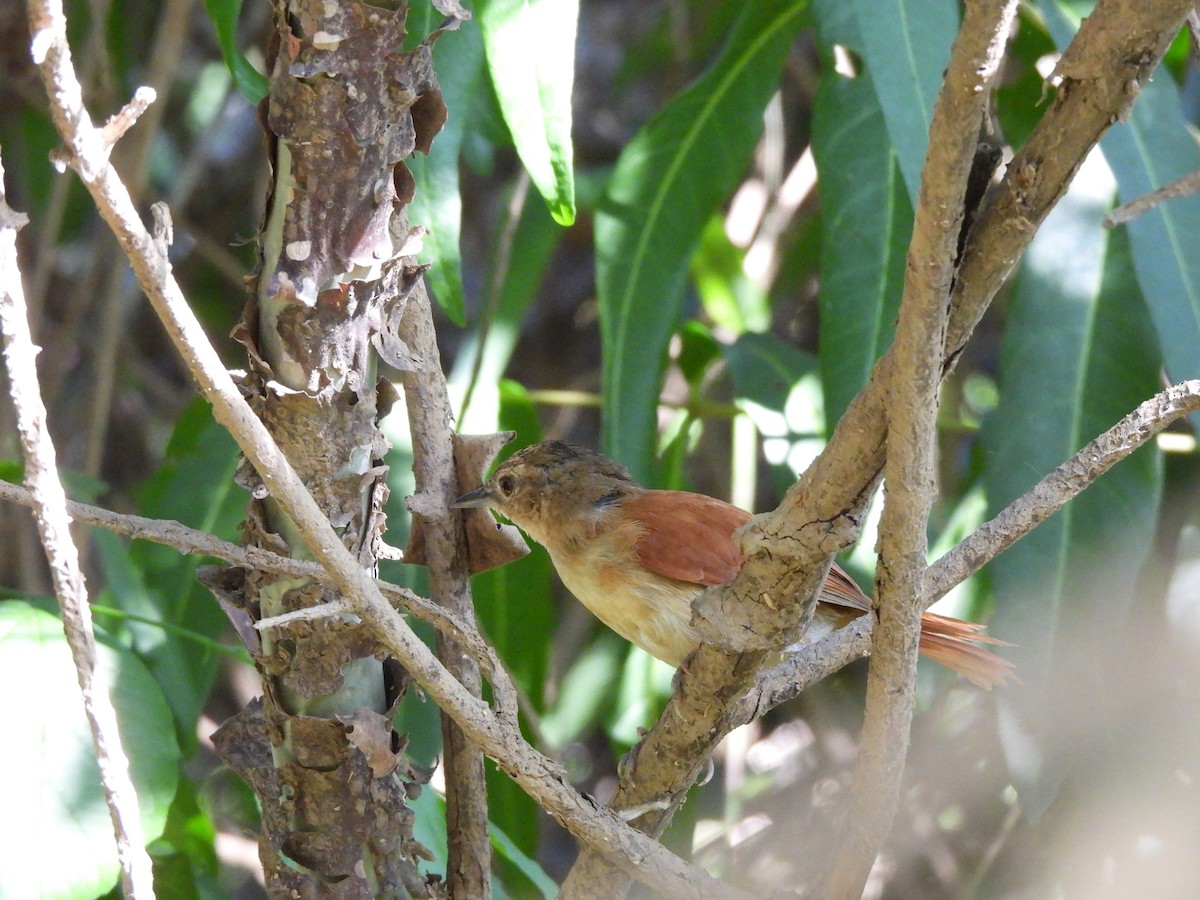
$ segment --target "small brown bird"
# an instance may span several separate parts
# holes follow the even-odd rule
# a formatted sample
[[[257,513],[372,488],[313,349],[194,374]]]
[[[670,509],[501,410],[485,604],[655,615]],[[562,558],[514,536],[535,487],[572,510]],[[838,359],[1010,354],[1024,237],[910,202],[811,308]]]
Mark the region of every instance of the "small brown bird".
[[[593,450],[558,441],[547,441],[523,449],[498,466],[485,485],[458,498],[454,507],[492,507],[545,547],[563,583],[594,615],[623,637],[670,665],[679,666],[700,642],[690,623],[692,601],[707,587],[733,580],[745,560],[733,540],[734,531],[750,519],[751,514],[720,500],[691,492],[645,489],[634,482],[624,468]],[[1011,663],[971,642],[1005,643],[982,634],[982,626],[925,612],[919,650],[988,690],[1010,674]],[[869,599],[842,569],[834,563],[824,585],[806,641],[817,640],[872,609]]]

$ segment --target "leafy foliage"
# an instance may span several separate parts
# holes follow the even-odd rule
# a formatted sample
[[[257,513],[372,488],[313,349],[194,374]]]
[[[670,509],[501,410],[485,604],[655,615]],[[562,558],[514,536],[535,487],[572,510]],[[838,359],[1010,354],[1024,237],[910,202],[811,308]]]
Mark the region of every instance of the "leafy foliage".
[[[808,4],[782,0],[747,6],[712,69],[655,117],[624,149],[596,220],[597,280],[604,351],[604,445],[607,452],[625,464],[636,478],[647,479],[652,471],[653,407],[668,338],[676,326],[688,263],[710,215],[735,186],[758,136],[762,111],[778,84],[779,70]],[[626,365],[624,361],[637,359],[640,365]]]

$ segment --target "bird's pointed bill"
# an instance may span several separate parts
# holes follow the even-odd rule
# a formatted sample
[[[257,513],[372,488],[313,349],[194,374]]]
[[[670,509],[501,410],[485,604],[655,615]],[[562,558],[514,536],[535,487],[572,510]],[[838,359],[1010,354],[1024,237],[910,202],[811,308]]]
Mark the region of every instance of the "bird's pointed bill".
[[[490,505],[492,498],[486,486],[485,485],[468,492],[457,498],[451,505],[452,508],[473,508],[486,507]]]

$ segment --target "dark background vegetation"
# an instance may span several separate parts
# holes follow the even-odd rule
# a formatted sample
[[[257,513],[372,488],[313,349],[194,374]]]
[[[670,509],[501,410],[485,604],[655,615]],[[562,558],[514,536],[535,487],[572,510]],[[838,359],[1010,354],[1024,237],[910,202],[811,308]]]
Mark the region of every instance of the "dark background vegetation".
[[[480,56],[468,72],[475,22],[441,38],[438,60],[452,119],[460,123],[462,326],[443,314],[438,335],[463,430],[517,429],[517,446],[545,436],[626,451],[621,460],[656,485],[697,490],[768,509],[820,445],[891,336],[912,214],[911,155],[889,123],[896,98],[871,84],[872,46],[845,4],[815,2],[791,41],[752,154],[702,230],[675,316],[670,295],[634,307],[635,335],[669,317],[670,361],[651,395],[631,395],[627,415],[656,423],[647,453],[614,437],[599,413],[606,391],[597,292],[597,223],[624,147],[720,56],[743,3],[586,0],[580,10],[572,113],[579,220],[561,229],[523,172]],[[1010,652],[1025,683],[987,695],[931,667],[924,680],[900,814],[868,887],[870,896],[1185,896],[1200,888],[1200,732],[1197,728],[1197,458],[1190,424],[1122,465],[1067,511],[950,599],[951,613],[989,618],[992,632],[1021,645]],[[984,321],[944,391],[940,502],[930,543],[941,552],[1160,385],[1200,369],[1196,322],[1168,309],[1152,277],[1173,267],[1182,310],[1199,311],[1197,201],[1178,201],[1162,241],[1098,225],[1116,190],[1097,155]],[[22,7],[0,6],[0,131],[10,204],[32,217],[19,242],[51,428],[72,495],[120,510],[181,520],[236,540],[244,497],[232,483],[235,447],[210,420],[83,189],[47,164],[56,140],[29,55]],[[74,48],[94,115],[108,114],[153,74],[164,77],[156,122],[144,120],[117,149],[121,170],[149,201],[167,199],[175,221],[174,269],[230,368],[243,366],[242,349],[226,338],[241,313],[267,181],[264,142],[251,105],[229,75],[212,22],[199,2],[81,1],[69,4]],[[84,545],[91,589],[123,680],[162,736],[149,791],[167,825],[154,855],[172,896],[254,895],[248,797],[216,761],[206,735],[256,691],[254,676],[210,598],[191,578],[196,561],[92,532]],[[827,857],[856,749],[864,669],[860,663],[731,737],[665,840],[738,885],[779,888],[800,885]],[[538,549],[526,560],[475,580],[482,623],[529,699],[530,739],[563,760],[577,783],[603,800],[613,787],[616,762],[662,707],[672,672],[604,631],[560,588]],[[1132,122],[1143,150],[1104,145],[1124,200],[1144,191],[1130,169],[1195,168],[1200,86],[1193,51],[1182,36],[1156,78],[1156,119]],[[1019,145],[1040,115],[1039,97],[1067,7],[1049,3],[1022,7],[996,103],[1003,141]],[[523,854],[558,879],[569,869],[574,843],[502,777],[494,780],[493,819],[516,845],[500,852],[501,891],[533,893]],[[0,507],[0,582],[9,598],[4,638],[37,632],[14,604],[50,609],[48,579],[27,513]],[[82,787],[76,797],[37,813],[60,838],[43,849],[47,868],[72,853],[105,861],[100,875],[55,874],[62,897],[104,894],[115,878],[103,820],[75,814],[94,800]],[[50,677],[51,650],[1,652],[14,714],[37,716],[68,702],[71,678]],[[409,449],[402,416],[394,413],[392,545],[404,546]],[[405,713],[415,758],[431,763],[440,742],[433,704],[413,699]],[[270,9],[250,2],[241,14],[238,43],[259,64]],[[456,306],[454,258],[431,278],[440,303]],[[865,586],[872,579],[872,533],[846,563]],[[0,459],[18,459],[10,408],[0,402]],[[439,809],[428,796],[420,806],[425,839],[436,852]],[[629,353],[607,364],[656,372],[655,357]],[[421,575],[395,563],[384,576],[420,587]],[[814,154],[819,183],[803,186],[804,153]],[[154,57],[175,26],[179,52]],[[65,771],[48,768],[38,776],[61,786]],[[726,148],[708,148],[715,169]]]

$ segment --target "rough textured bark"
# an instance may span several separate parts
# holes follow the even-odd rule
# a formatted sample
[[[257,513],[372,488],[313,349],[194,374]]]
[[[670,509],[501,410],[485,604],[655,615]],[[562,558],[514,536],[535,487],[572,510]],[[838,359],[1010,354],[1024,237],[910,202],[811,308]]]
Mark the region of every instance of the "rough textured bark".
[[[387,442],[377,423],[387,404],[377,392],[376,346],[396,352],[391,331],[419,274],[404,262],[411,236],[403,213],[413,187],[403,159],[418,148],[426,151],[446,116],[432,68],[428,43],[404,53],[405,13],[356,2],[328,4],[306,0],[278,0],[270,68],[271,90],[263,112],[272,152],[273,182],[261,235],[262,267],[238,335],[252,361],[243,391],[358,563],[374,574],[384,522]],[[403,687],[376,638],[358,618],[344,615],[291,621],[264,631],[256,661],[263,676],[264,702],[223,727],[217,742],[223,754],[253,785],[264,809],[260,850],[270,892],[320,896],[425,895],[433,890],[415,868],[423,850],[414,842],[406,796],[419,789],[423,774],[403,761],[403,742],[390,726]],[[238,569],[224,578],[225,596],[236,595],[250,615],[265,618],[333,601],[338,594],[314,579]],[[308,554],[294,527],[249,465],[239,475],[253,497],[245,530],[250,544],[302,557]]]

